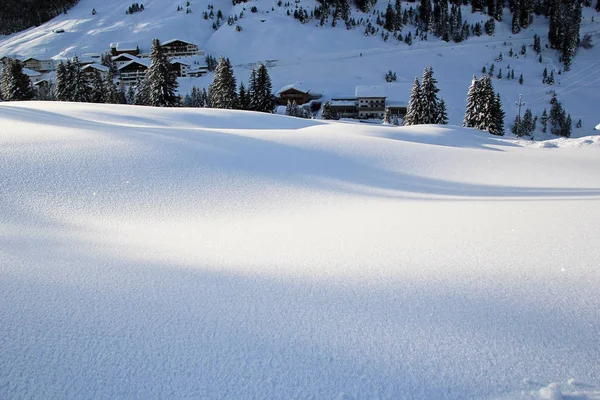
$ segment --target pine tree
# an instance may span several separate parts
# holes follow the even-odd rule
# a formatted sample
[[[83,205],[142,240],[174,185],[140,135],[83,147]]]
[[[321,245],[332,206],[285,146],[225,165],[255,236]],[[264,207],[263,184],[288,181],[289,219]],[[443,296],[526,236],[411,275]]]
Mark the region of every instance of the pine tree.
[[[407,112],[404,118],[404,125],[414,125],[423,123],[422,97],[422,93],[421,86],[417,77],[415,78],[407,108]]]
[[[285,115],[288,116],[295,116],[295,109],[291,101],[288,99],[286,107]]]
[[[503,110],[500,95],[499,93],[496,93],[492,105],[491,110],[492,118],[490,124],[487,128],[490,133],[495,135],[502,136],[504,135],[504,120],[505,114]]]
[[[522,85],[524,81],[523,76],[521,73],[519,79],[519,84],[520,84]]]
[[[179,97],[175,94],[178,84],[176,74],[171,70],[169,61],[162,48],[158,39],[153,39],[152,44],[152,48],[150,57],[151,61],[151,65],[147,70],[137,97],[141,104],[156,107],[174,107],[179,105]]]
[[[69,101],[69,93],[67,89],[67,74],[68,76],[67,70],[65,65],[62,61],[57,65],[56,72],[56,79],[55,92],[55,96],[58,101]]]
[[[576,128],[578,128],[578,129],[582,128],[582,121],[580,118],[577,123]]]
[[[476,127],[478,124],[478,116],[479,112],[478,107],[479,106],[477,97],[479,93],[479,82],[477,78],[473,76],[472,82],[468,92],[467,99],[467,103],[465,115],[463,121],[463,127]]]
[[[114,76],[111,68],[110,67],[104,79],[103,86],[104,94],[106,103],[115,104],[122,104],[122,100],[120,95],[114,82]]]
[[[386,107],[385,109],[384,116],[382,122],[384,124],[389,125],[391,122],[391,116],[390,109]]]
[[[434,124],[437,122],[439,110],[439,103],[437,95],[439,91],[436,85],[437,81],[433,76],[433,70],[431,66],[424,68],[421,87],[421,107],[422,123],[427,124]]]
[[[264,64],[260,64],[256,74],[256,86],[254,92],[254,109],[261,112],[272,113],[275,107],[275,99],[272,93],[272,84],[267,69]]]
[[[544,68],[543,75],[542,83],[546,84],[548,79],[548,75],[547,68]]]
[[[239,103],[238,105],[241,110],[250,110],[250,99],[246,90],[244,83],[242,82],[239,87]]]
[[[213,108],[232,109],[236,109],[238,101],[237,96],[236,83],[231,62],[227,59],[220,57],[219,61],[215,70],[214,78],[209,90],[210,102]]]
[[[22,101],[31,100],[35,97],[35,93],[33,89],[29,78],[23,71],[23,64],[18,60],[10,60],[2,67],[2,77],[0,83],[0,93],[2,98],[6,101]]]
[[[437,119],[435,123],[438,124],[448,124],[448,117],[445,102],[442,98],[440,101],[438,105],[438,114]]]
[[[81,64],[76,56],[71,63],[67,62],[67,69],[68,75],[70,79],[70,85],[71,101],[78,102],[91,102],[91,90],[81,69]]]
[[[542,130],[543,133],[546,133],[547,131],[548,116],[546,108],[543,111],[541,118]]]
[[[571,136],[572,128],[572,121],[571,116],[572,115],[568,114],[564,123],[561,130],[561,136],[569,138]]]
[[[257,73],[256,68],[252,67],[250,75],[248,88],[247,93],[248,100],[250,105],[249,110],[257,110],[258,107],[257,96],[256,94],[258,90]]]
[[[105,96],[105,92],[104,83],[99,72],[100,71],[95,71],[92,81],[91,102],[96,103],[104,103],[108,102]]]
[[[515,0],[514,3],[514,8],[511,25],[512,27],[512,33],[515,34],[519,33],[521,29],[521,8],[519,0]]]

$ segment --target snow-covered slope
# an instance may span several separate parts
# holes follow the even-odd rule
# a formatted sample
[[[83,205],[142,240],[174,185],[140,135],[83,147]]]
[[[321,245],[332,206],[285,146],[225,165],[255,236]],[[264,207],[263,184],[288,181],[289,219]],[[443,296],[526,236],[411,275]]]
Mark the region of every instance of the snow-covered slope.
[[[583,399],[600,398],[600,318],[599,275],[600,137],[536,143],[495,138],[480,132],[451,126],[403,128],[323,122],[244,112],[35,102],[0,104],[0,398],[308,398],[331,399],[376,398],[446,399],[489,398],[557,398],[562,392]]]
[[[238,82],[247,81],[252,63],[268,61],[275,90],[290,83],[302,82],[314,92],[323,93],[325,97],[353,94],[356,85],[385,84],[384,75],[389,69],[397,73],[399,83],[390,91],[393,101],[407,101],[414,76],[421,76],[424,66],[432,65],[447,106],[451,124],[461,124],[464,113],[466,94],[473,75],[479,75],[484,64],[488,69],[502,51],[504,61],[495,63],[496,73],[501,67],[505,76],[508,69],[514,69],[516,80],[494,79],[494,86],[501,93],[506,113],[506,124],[509,129],[517,111],[516,101],[521,93],[527,106],[539,117],[545,107],[549,108],[550,89],[554,89],[575,123],[582,118],[583,128],[573,130],[573,136],[580,137],[594,134],[593,128],[598,122],[596,102],[600,88],[600,45],[588,50],[580,49],[573,63],[571,72],[556,76],[556,86],[542,85],[542,72],[545,66],[549,71],[561,69],[557,52],[544,48],[542,65],[531,48],[534,32],[543,36],[542,48],[546,42],[548,22],[544,17],[536,16],[532,27],[516,35],[511,34],[510,17],[507,11],[503,22],[497,22],[495,36],[472,37],[460,44],[443,42],[431,36],[427,42],[417,40],[410,46],[392,39],[385,43],[380,36],[364,37],[364,26],[347,31],[341,22],[335,29],[329,24],[319,28],[314,20],[304,25],[286,14],[288,9],[293,11],[297,5],[310,10],[318,3],[311,0],[303,0],[287,8],[272,0],[259,0],[232,6],[231,1],[194,0],[190,2],[191,13],[177,12],[177,6],[186,4],[169,0],[152,0],[143,3],[146,11],[126,15],[125,10],[131,4],[122,0],[82,0],[68,12],[41,26],[0,39],[0,56],[12,54],[42,57],[70,57],[86,53],[108,51],[110,42],[136,42],[143,51],[148,51],[152,38],[163,40],[175,38],[193,41],[209,54],[229,56],[236,67]],[[582,34],[591,32],[597,44],[600,21],[592,8],[585,8],[581,29]],[[193,86],[208,87],[213,75],[198,79],[182,79],[180,91],[186,94]],[[221,10],[224,16],[223,25],[215,32],[212,27],[214,20],[202,18],[209,5],[214,5],[214,14]],[[480,13],[470,14],[470,7],[464,7],[463,16],[472,23],[486,20],[488,16]],[[245,7],[244,17],[231,26],[225,22],[228,16],[240,15]],[[517,55],[523,44],[527,45],[527,56]],[[376,8],[385,9],[387,2],[380,1]],[[404,2],[403,8],[415,7],[415,3]],[[354,11],[357,20],[368,16]],[[414,27],[406,27],[402,33],[414,32]],[[524,75],[524,84],[519,86],[518,77]],[[251,6],[257,6],[258,12],[250,13]],[[240,25],[244,31],[237,33],[235,25]],[[514,58],[508,56],[511,47],[515,53]],[[64,33],[52,33],[57,29],[65,29]],[[97,14],[91,15],[95,7]]]

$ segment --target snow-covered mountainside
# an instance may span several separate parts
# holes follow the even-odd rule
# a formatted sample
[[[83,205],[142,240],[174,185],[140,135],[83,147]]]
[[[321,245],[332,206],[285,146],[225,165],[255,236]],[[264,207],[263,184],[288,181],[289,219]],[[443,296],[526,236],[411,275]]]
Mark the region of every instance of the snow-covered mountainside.
[[[172,109],[65,103],[0,103],[0,399],[99,398],[382,399],[518,399],[600,399],[600,318],[599,275],[600,137],[538,142],[498,138],[479,131],[451,126],[390,127],[307,120],[249,112],[200,109]]]
[[[559,71],[562,67],[557,51],[545,48],[548,26],[547,18],[536,16],[532,26],[515,35],[511,33],[511,18],[507,8],[503,22],[497,22],[494,36],[471,37],[463,43],[446,43],[432,36],[426,41],[415,40],[411,47],[392,38],[386,42],[379,35],[366,37],[362,26],[349,30],[340,22],[337,27],[331,27],[331,21],[321,28],[315,20],[302,24],[286,13],[300,7],[311,10],[319,3],[315,1],[280,2],[261,0],[235,5],[230,1],[192,0],[189,6],[191,13],[186,13],[186,3],[169,0],[152,0],[143,3],[145,10],[126,16],[125,11],[130,4],[121,0],[81,0],[74,8],[44,25],[0,39],[0,56],[14,54],[47,58],[56,58],[108,51],[110,42],[134,42],[147,52],[154,37],[164,41],[175,38],[192,41],[209,54],[230,56],[238,81],[247,81],[251,66],[258,62],[267,62],[275,89],[298,81],[326,98],[353,94],[357,85],[385,84],[384,74],[391,69],[398,75],[398,83],[389,85],[392,101],[407,101],[414,76],[421,76],[424,66],[432,65],[449,111],[450,123],[461,124],[464,113],[466,94],[473,75],[480,75],[483,66],[489,67],[494,63],[496,72],[514,70],[516,77],[512,80],[494,78],[494,86],[502,94],[508,131],[518,109],[515,103],[520,93],[534,114],[540,116],[544,108],[549,108],[550,90],[554,89],[575,123],[581,118],[584,127],[572,131],[575,138],[590,135],[599,118],[596,105],[600,83],[600,46],[588,50],[580,49],[569,72],[557,76],[554,87],[542,84],[542,69]],[[581,36],[589,32],[599,43],[597,11],[585,6],[581,26]],[[211,74],[202,78],[180,78],[180,92],[187,93],[192,86],[207,87],[213,78]],[[470,7],[463,7],[463,18],[470,23],[487,21],[488,16],[482,13],[470,14]],[[535,32],[542,37],[543,59],[541,65],[531,47]],[[215,31],[212,26],[216,18],[205,20],[203,14],[210,6],[215,15],[221,10],[223,16],[222,25]],[[228,16],[239,16],[244,15],[231,25],[226,23]],[[352,15],[358,20],[369,16],[354,10]],[[417,7],[418,3],[403,2],[403,9]],[[388,3],[380,1],[374,9],[384,10]],[[414,33],[414,27],[406,26],[402,34]],[[524,43],[528,48],[524,57],[519,51]],[[517,82],[522,73],[524,80],[523,86]],[[253,6],[257,7],[257,13],[250,12]],[[496,61],[501,52],[503,61]],[[511,47],[515,54],[509,58]],[[180,5],[185,11],[176,11]]]

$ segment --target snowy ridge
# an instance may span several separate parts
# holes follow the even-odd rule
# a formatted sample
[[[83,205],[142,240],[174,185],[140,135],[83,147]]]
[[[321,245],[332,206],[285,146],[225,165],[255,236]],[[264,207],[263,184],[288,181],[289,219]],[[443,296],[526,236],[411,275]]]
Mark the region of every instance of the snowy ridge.
[[[598,248],[594,244],[600,232],[596,217],[600,201],[600,147],[595,137],[556,142],[555,148],[538,148],[516,140],[497,138],[467,128],[426,126],[402,128],[307,120],[247,112],[199,109],[162,109],[128,106],[32,102],[0,104],[0,343],[0,398],[324,398],[501,399],[598,398],[600,346]]]

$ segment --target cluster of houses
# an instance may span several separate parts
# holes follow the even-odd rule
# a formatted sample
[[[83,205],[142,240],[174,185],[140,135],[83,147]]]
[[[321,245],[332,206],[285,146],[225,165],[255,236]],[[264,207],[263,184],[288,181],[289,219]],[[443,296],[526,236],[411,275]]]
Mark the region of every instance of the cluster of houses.
[[[354,94],[345,96],[331,96],[329,100],[330,109],[341,118],[356,118],[360,119],[383,118],[387,108],[391,115],[402,116],[406,115],[407,104],[406,97],[407,87],[403,85],[387,84],[389,85],[356,85]],[[314,92],[300,82],[282,87],[277,93],[277,104],[283,106],[289,101],[301,105],[314,112],[320,109],[323,103],[323,96],[319,93]]]
[[[101,53],[87,53],[77,57],[84,73],[92,77],[97,71],[104,78],[108,72],[110,67],[121,84],[132,84],[144,79],[145,73],[152,63],[148,54],[142,53],[138,45],[134,43],[119,42],[110,44],[110,55],[111,67],[106,66],[106,61]],[[161,43],[161,48],[170,61],[171,69],[179,77],[200,77],[208,73],[208,68],[203,59],[194,61],[189,59],[195,56],[204,56],[204,51],[199,49],[196,44],[178,39],[171,39]],[[48,84],[54,80],[56,67],[62,60],[43,59],[34,57],[5,56],[0,58],[0,62],[16,58],[22,62],[24,67],[23,71],[30,79],[34,86]]]

